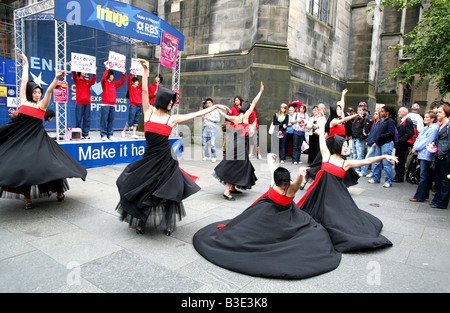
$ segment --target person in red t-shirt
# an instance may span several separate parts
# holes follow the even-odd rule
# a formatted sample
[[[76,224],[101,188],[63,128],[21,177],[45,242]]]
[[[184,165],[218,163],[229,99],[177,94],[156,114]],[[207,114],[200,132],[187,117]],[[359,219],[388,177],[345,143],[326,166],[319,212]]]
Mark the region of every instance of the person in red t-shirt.
[[[141,106],[142,102],[142,84],[139,84],[139,81],[137,77],[132,77],[131,72],[128,77],[127,85],[128,89],[127,97],[129,98],[129,114],[128,121],[125,126],[121,134],[122,138],[124,138],[126,129],[132,127],[132,138],[139,138],[136,134],[136,130],[139,123],[139,120],[142,110]]]
[[[104,141],[108,139],[113,140],[113,125],[115,112],[116,94],[116,89],[124,83],[125,79],[125,71],[122,75],[120,80],[113,82],[114,76],[113,70],[110,70],[108,66],[106,66],[106,69],[103,74],[101,81],[102,89],[103,89],[101,106],[101,118],[100,125],[101,137]]]
[[[81,128],[82,132],[82,139],[90,139],[89,134],[90,129],[91,107],[91,100],[90,87],[95,84],[96,80],[96,74],[94,74],[90,80],[86,79],[87,75],[85,72],[76,72],[72,71],[72,78],[76,88],[75,93],[76,91],[76,128]],[[69,63],[71,66],[71,61]]]
[[[163,77],[160,75],[155,75],[154,82],[151,84],[150,84],[148,92],[149,94],[149,101],[150,105],[153,105],[156,94],[158,87],[159,84],[162,84],[163,80]]]
[[[229,139],[229,132],[227,131],[227,127],[231,125],[234,125],[234,123],[226,120],[225,121],[222,125],[223,135],[224,140],[223,141],[223,154],[225,157],[226,153],[226,149]],[[239,114],[239,110],[242,105],[244,101],[240,96],[236,96],[234,99],[234,103],[235,105],[231,108],[229,113],[228,114],[228,115],[233,116],[238,116]]]

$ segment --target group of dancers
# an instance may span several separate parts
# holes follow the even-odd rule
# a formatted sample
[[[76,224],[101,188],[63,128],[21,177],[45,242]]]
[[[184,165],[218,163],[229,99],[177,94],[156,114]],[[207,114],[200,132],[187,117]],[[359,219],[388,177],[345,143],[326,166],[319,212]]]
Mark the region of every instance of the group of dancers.
[[[358,208],[343,181],[343,177],[348,170],[385,159],[391,162],[398,161],[394,156],[386,155],[360,160],[345,161],[348,144],[344,138],[336,134],[329,138],[325,139],[325,119],[322,114],[318,129],[321,161],[307,171],[314,171],[314,181],[297,204],[293,200],[307,174],[306,168],[300,168],[292,181],[288,169],[275,166],[276,154],[269,154],[267,159],[272,181],[268,191],[234,219],[216,222],[201,229],[193,236],[193,247],[204,257],[213,263],[228,269],[253,276],[287,278],[305,278],[331,271],[338,266],[343,252],[378,248],[393,245],[390,241],[380,234],[383,224],[378,218]],[[149,104],[148,89],[148,66],[144,60],[140,60],[144,70],[142,78],[142,108],[144,116],[146,147],[142,158],[127,165],[116,181],[120,199],[116,209],[122,221],[126,221],[139,235],[152,228],[163,230],[170,237],[175,230],[177,220],[181,220],[186,214],[182,201],[201,189],[195,182],[198,177],[189,174],[182,170],[169,142],[169,137],[173,126],[217,110],[233,122],[226,155],[214,170],[214,174],[225,186],[225,198],[236,188],[249,189],[257,182],[255,171],[248,157],[249,134],[248,117],[254,109],[264,90],[263,82],[258,94],[251,103],[245,102],[236,116],[224,114],[231,111],[227,106],[218,104],[196,112],[185,114],[169,114],[176,99],[176,92],[159,85],[153,105]],[[63,72],[58,73],[42,99],[42,88],[28,79],[28,62],[25,55],[19,55],[23,62],[23,69],[20,96],[21,105],[16,119],[0,126],[0,197],[25,196],[26,208],[31,208],[31,198],[56,193],[58,201],[64,200],[64,192],[68,189],[67,178],[86,178],[87,171],[62,148],[47,135],[42,125],[42,119],[57,81],[67,73]]]

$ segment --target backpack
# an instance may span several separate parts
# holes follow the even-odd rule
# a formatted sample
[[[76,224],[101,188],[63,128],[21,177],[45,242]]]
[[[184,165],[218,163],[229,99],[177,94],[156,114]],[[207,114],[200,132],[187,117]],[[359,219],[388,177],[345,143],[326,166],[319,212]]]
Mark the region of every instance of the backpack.
[[[418,137],[418,132],[416,127],[413,123],[414,134],[412,138],[408,140],[407,141],[408,145],[413,146],[415,142],[417,137]],[[406,123],[406,118],[405,121],[404,120],[403,125],[407,124]]]

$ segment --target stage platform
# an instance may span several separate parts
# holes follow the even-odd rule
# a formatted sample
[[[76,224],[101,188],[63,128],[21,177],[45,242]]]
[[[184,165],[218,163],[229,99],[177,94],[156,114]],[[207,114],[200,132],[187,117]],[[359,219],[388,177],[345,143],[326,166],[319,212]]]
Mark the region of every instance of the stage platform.
[[[114,140],[102,141],[99,131],[93,131],[89,133],[90,139],[74,140],[65,140],[59,141],[59,144],[77,161],[86,168],[105,166],[117,164],[130,163],[140,159],[145,150],[146,143],[143,132],[137,132],[138,138],[131,138],[131,132],[127,130],[125,138],[121,137],[121,131],[114,132]],[[169,140],[177,156],[180,157],[183,150],[181,137],[171,137]],[[56,132],[48,132],[51,137],[56,137]]]

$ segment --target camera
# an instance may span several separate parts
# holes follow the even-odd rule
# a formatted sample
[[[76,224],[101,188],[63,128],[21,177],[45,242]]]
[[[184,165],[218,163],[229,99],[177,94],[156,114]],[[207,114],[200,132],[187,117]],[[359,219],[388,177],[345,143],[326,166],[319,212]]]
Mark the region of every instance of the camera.
[[[206,101],[202,101],[202,109],[206,109],[207,108]]]

